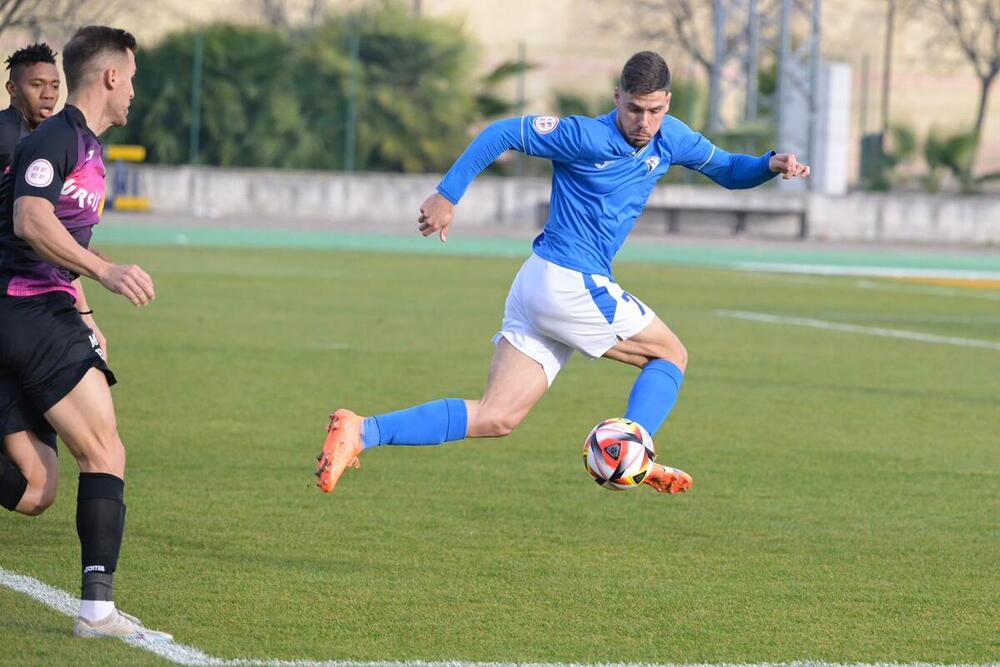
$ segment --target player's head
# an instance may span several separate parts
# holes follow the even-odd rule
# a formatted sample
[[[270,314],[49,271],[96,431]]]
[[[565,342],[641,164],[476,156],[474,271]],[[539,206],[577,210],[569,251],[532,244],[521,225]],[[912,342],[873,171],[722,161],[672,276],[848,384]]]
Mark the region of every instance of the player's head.
[[[60,75],[55,63],[55,54],[46,43],[36,43],[18,50],[9,56],[5,62],[10,75],[5,85],[11,101],[24,118],[27,125],[32,130],[44,120],[52,115],[59,96]]]
[[[104,26],[89,26],[79,29],[64,48],[63,63],[69,94],[73,96],[79,94],[95,95],[104,102],[104,111],[112,126],[122,126],[126,124],[129,107],[134,94],[132,79],[136,71],[135,52],[137,45],[135,38],[126,30]]]
[[[664,60],[659,54],[649,51],[643,51],[632,56],[624,66],[618,86],[615,90],[615,100],[618,113],[617,120],[619,128],[632,146],[639,148],[646,145],[659,131],[665,114],[668,110],[671,97],[670,89],[671,79],[669,68]]]

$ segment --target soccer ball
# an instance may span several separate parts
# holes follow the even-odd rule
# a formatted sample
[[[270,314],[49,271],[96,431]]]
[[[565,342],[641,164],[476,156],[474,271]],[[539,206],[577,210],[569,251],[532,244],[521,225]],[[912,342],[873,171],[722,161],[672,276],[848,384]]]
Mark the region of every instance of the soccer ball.
[[[595,427],[588,436],[584,444],[583,456],[585,467],[599,485],[609,490],[625,490],[637,488],[651,469],[655,456],[655,448],[651,437],[644,427],[637,423],[623,418],[612,418],[602,422]]]

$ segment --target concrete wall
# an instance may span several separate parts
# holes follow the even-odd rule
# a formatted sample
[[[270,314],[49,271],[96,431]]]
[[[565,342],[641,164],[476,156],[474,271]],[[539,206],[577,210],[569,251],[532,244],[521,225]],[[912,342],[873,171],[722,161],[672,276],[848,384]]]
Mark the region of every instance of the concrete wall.
[[[810,238],[827,240],[947,243],[961,243],[983,245],[1000,245],[1000,197],[965,197],[911,193],[897,195],[853,193],[842,197],[814,195],[809,196]]]
[[[707,211],[688,210],[679,217],[681,233],[730,233],[734,217],[718,209],[748,208],[747,234],[751,236],[794,237],[798,230],[797,216],[778,213],[782,209],[806,209],[809,214],[809,238],[834,240],[903,241],[938,243],[1000,244],[1000,196],[962,197],[941,195],[852,193],[844,196],[781,192],[769,186],[749,191],[729,191],[713,186],[664,185],[657,188],[649,200],[650,208],[676,206]],[[439,175],[358,174],[350,175],[322,172],[141,165],[136,167],[139,192],[151,199],[154,211],[206,217],[246,217],[248,222],[263,218],[297,228],[303,221],[372,224],[408,224],[416,221],[420,204],[435,189]],[[478,227],[494,226],[532,228],[538,224],[539,206],[548,201],[549,181],[544,178],[481,178],[472,185],[461,203],[461,224]],[[665,233],[664,213],[651,210],[638,224],[639,233]]]

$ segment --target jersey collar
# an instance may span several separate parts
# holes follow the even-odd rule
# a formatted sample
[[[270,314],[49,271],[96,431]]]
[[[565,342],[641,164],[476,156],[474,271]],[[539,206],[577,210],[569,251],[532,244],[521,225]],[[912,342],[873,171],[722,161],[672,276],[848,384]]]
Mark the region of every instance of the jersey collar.
[[[627,140],[622,133],[617,123],[617,108],[613,108],[610,112],[598,118],[612,129],[612,139],[615,145],[616,149],[624,155],[631,155],[635,153],[635,148],[629,144]]]
[[[67,103],[64,107],[63,112],[72,125],[75,125],[91,135],[96,139],[97,137],[87,124],[86,118],[78,107]]]
[[[659,137],[659,133],[650,140],[651,141],[641,148],[636,148],[630,144],[622,133],[617,123],[617,107],[598,119],[611,127],[613,131],[612,135],[615,146],[625,154],[630,156],[637,157],[649,149],[650,145]]]

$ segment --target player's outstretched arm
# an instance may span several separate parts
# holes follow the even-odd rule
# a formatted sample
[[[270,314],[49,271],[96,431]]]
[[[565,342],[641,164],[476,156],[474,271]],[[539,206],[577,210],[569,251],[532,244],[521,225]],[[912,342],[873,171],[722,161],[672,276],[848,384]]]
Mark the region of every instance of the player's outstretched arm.
[[[810,174],[810,166],[799,162],[794,154],[788,153],[778,153],[771,156],[769,162],[769,167],[772,172],[782,175],[783,179],[790,180],[796,178],[807,178]]]
[[[46,261],[74,272],[98,280],[108,290],[121,295],[137,306],[146,305],[156,297],[152,279],[137,265],[118,265],[105,261],[79,244],[59,221],[54,212],[54,205],[44,197],[22,196],[15,200],[13,210],[13,226],[15,235],[24,240]]]
[[[446,242],[448,230],[453,220],[454,205],[440,193],[435,192],[424,201],[420,208],[420,216],[418,220],[420,234],[426,237],[437,232],[442,242]]]

